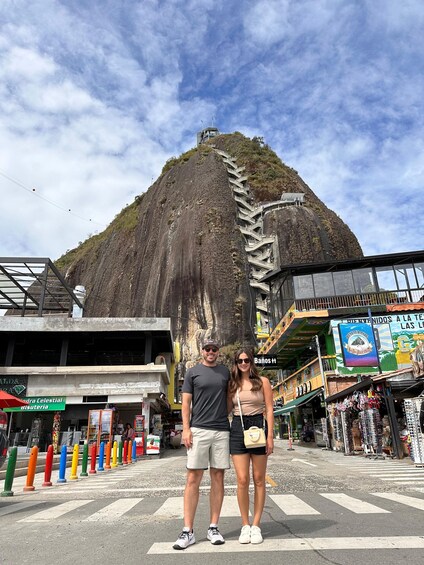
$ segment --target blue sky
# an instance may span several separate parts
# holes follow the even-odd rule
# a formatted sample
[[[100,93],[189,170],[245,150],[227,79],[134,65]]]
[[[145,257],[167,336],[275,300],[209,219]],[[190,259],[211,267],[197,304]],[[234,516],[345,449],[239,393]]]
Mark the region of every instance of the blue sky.
[[[419,212],[423,208],[424,168],[424,61],[421,44],[424,31],[424,9],[420,0],[257,0],[119,0],[32,0],[2,0],[0,7],[0,189],[0,256],[48,256],[54,259],[108,224],[121,209],[149,187],[168,158],[194,147],[197,130],[213,123],[224,133],[239,131],[249,136],[261,135],[287,165],[294,167],[317,195],[350,225],[367,255],[423,249],[424,225]]]

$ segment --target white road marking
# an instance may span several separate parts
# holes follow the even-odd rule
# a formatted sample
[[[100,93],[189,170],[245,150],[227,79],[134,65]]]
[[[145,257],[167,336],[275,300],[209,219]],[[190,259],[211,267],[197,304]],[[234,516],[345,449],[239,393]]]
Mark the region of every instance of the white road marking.
[[[171,519],[176,518],[174,519],[179,519],[183,517],[183,506],[182,497],[168,497],[160,507],[159,509],[154,512],[153,516],[162,516]]]
[[[315,538],[265,539],[264,543],[255,545],[249,544],[243,545],[234,540],[227,540],[225,544],[218,547],[206,542],[197,543],[191,546],[184,552],[179,552],[186,555],[208,553],[212,554],[223,553],[239,553],[246,552],[246,554],[285,551],[317,551],[340,550],[350,550],[354,551],[363,550],[415,549],[424,548],[424,536],[388,536],[386,537],[351,537]],[[147,554],[171,554],[176,555],[176,551],[172,547],[172,542],[160,542],[152,545]]]
[[[105,507],[85,519],[85,521],[111,521],[115,520],[119,518],[134,507],[139,502],[143,500],[142,498],[122,498],[124,499],[119,499],[111,503]]]
[[[240,512],[237,500],[237,496],[225,496],[223,502],[222,508],[220,516],[223,517],[235,517],[240,516]],[[249,516],[251,513],[249,510]]]
[[[364,514],[387,513],[391,513],[388,511],[380,508],[367,502],[357,499],[342,493],[320,493],[321,496],[351,511],[357,514]]]
[[[17,512],[24,509],[33,507],[34,506],[41,505],[45,504],[45,502],[27,501],[28,502],[12,503],[11,503],[4,507],[0,509],[0,516],[3,516],[12,513]]]
[[[393,501],[421,510],[424,510],[424,499],[420,498],[416,498],[409,496],[396,493],[370,493],[374,496]]]
[[[287,494],[289,495],[270,495],[270,497],[277,505],[286,515],[319,515],[320,513],[295,495]]]
[[[154,512],[154,516],[162,516],[171,519],[183,519],[183,497],[168,497],[158,510]],[[236,517],[240,515],[239,509],[236,496],[225,496],[222,507],[220,517]]]
[[[58,518],[69,512],[70,512],[93,501],[91,500],[73,500],[60,504],[57,506],[36,513],[29,517],[17,521],[20,522],[45,522],[53,520]]]
[[[318,466],[302,459],[294,458],[293,457],[292,461],[300,462],[307,465],[314,467]]]

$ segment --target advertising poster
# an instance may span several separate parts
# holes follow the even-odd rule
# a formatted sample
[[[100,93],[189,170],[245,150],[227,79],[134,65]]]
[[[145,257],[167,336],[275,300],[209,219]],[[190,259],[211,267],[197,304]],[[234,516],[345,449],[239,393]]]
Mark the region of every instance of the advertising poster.
[[[412,367],[415,378],[424,378],[424,313],[415,312],[406,314],[390,314],[372,317],[375,334],[375,343],[382,371],[394,371],[399,369]],[[369,327],[371,332],[371,326],[368,317],[332,320],[331,325],[334,341],[336,357],[337,370],[340,375],[357,374],[378,372],[378,368],[373,365],[346,365],[345,352],[343,346],[343,340],[339,329],[339,325],[365,325]]]
[[[339,324],[340,338],[345,367],[374,367],[378,366],[378,354],[372,328],[370,324],[361,323],[363,324]]]
[[[152,454],[159,454],[160,452],[160,436],[150,434],[147,436],[146,447],[146,453],[147,455]]]

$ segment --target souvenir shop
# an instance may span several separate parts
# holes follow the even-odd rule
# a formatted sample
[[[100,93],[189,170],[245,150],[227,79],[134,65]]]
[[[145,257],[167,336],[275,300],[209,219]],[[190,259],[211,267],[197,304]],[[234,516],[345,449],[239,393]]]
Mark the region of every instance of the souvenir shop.
[[[422,383],[410,382],[408,371],[404,370],[402,375],[400,371],[374,377],[369,377],[353,386],[326,399],[327,403],[334,449],[347,455],[364,454],[365,456],[402,458],[411,457],[416,464],[424,464],[424,397],[418,396],[423,389]]]

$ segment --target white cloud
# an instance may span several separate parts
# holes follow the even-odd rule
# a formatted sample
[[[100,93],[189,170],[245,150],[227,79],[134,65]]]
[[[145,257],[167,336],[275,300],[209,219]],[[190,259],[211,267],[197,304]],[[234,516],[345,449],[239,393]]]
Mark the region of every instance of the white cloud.
[[[196,131],[213,120],[223,132],[238,130],[250,136],[262,135],[288,165],[293,166],[319,196],[351,226],[367,253],[400,251],[422,247],[424,228],[415,221],[412,239],[407,219],[415,215],[423,187],[422,146],[424,70],[420,47],[424,15],[420,1],[378,0],[363,5],[352,0],[248,0],[240,10],[240,2],[217,0],[132,1],[92,0],[88,3],[63,3],[58,0],[4,1],[0,5],[0,16],[6,22],[0,33],[0,143],[0,169],[74,214],[106,224],[134,197],[144,191],[159,174],[167,158],[194,146]],[[0,191],[7,204],[0,209],[0,255],[46,255],[54,258],[87,237],[97,226],[58,209],[0,176]]]

